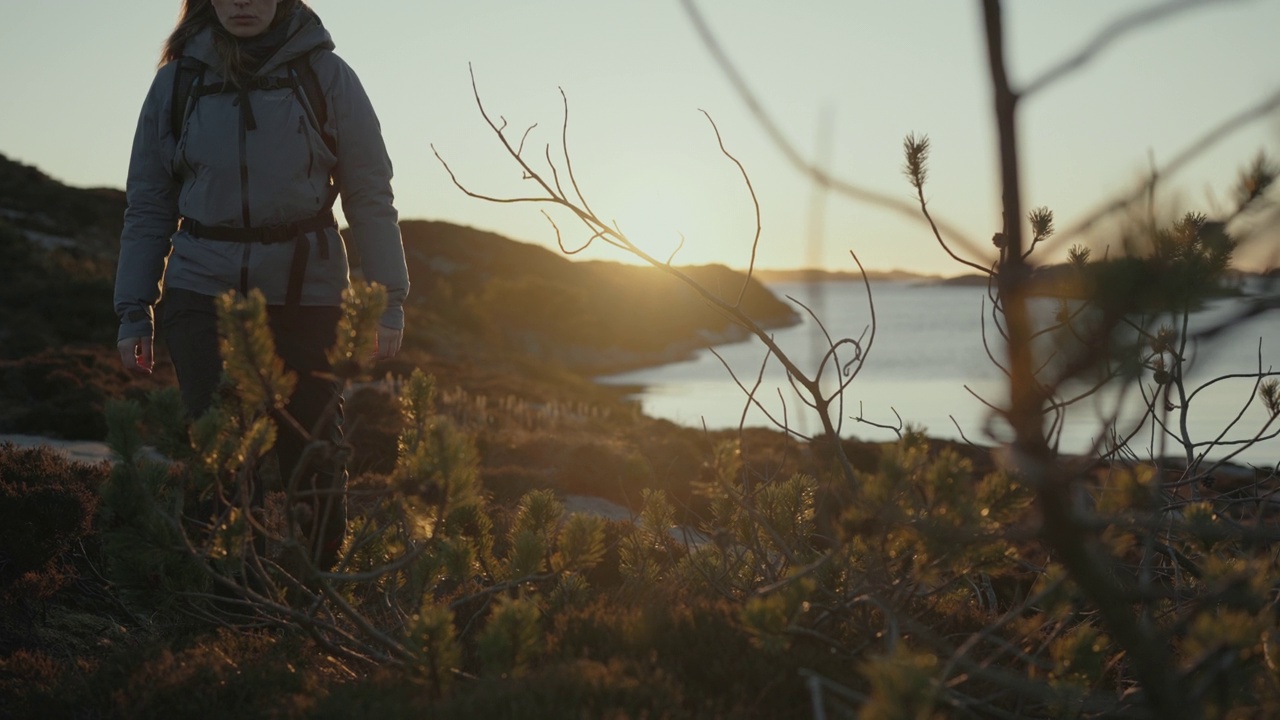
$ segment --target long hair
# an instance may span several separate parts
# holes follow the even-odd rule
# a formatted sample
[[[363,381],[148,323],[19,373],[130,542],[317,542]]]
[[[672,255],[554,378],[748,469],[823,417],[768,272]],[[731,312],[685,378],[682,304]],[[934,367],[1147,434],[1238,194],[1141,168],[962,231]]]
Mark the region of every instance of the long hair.
[[[187,43],[206,28],[213,29],[214,46],[222,62],[221,72],[224,77],[236,83],[248,73],[247,61],[238,40],[224,29],[217,18],[216,13],[210,0],[183,0],[182,9],[174,29],[165,41],[159,62],[161,66],[182,57]],[[297,6],[306,6],[305,0],[282,0],[277,7],[271,28],[288,18]]]

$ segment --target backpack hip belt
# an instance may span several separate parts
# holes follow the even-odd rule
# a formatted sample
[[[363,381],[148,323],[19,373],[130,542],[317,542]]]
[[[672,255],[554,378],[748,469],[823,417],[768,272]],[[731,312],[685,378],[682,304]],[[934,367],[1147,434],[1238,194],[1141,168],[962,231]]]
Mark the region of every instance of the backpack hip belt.
[[[332,210],[326,208],[310,218],[288,223],[247,228],[220,226],[208,226],[190,218],[184,217],[180,219],[178,228],[197,238],[225,242],[271,244],[291,241],[309,233],[338,227]]]
[[[311,248],[306,235],[338,227],[332,209],[326,209],[311,218],[284,224],[244,228],[220,226],[207,226],[186,217],[180,218],[179,229],[197,238],[225,242],[270,244],[293,241],[294,246],[286,292],[285,305],[292,315],[300,304],[303,284]]]

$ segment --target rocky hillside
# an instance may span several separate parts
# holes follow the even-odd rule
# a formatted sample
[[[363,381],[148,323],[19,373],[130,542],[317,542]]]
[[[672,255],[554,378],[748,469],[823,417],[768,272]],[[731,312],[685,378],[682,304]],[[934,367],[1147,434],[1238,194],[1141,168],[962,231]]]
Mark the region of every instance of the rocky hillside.
[[[547,360],[584,373],[599,373],[673,361],[708,344],[744,338],[746,333],[679,280],[659,269],[608,262],[573,262],[543,247],[515,242],[495,234],[442,222],[406,221],[401,223],[412,284],[410,324],[433,337],[437,350],[464,339]],[[753,279],[742,294],[742,308],[765,327],[777,327],[799,321],[793,311]],[[721,265],[678,268],[725,302],[736,302],[746,277]]]
[[[27,237],[48,248],[62,248],[111,253],[118,242],[125,204],[124,194],[121,190],[103,188],[85,189],[69,187],[49,177],[36,168],[19,163],[0,155],[0,227],[19,230]]]
[[[402,226],[412,283],[405,356],[388,370],[407,371],[409,364],[434,368],[463,384],[465,372],[501,372],[511,376],[503,390],[513,392],[525,377],[553,376],[564,371],[579,378],[676,360],[706,344],[745,337],[746,333],[683,284],[659,269],[600,262],[572,262],[555,252],[479,230],[441,222],[405,221]],[[96,437],[102,401],[136,385],[117,368],[114,345],[116,324],[111,298],[125,200],[119,190],[71,188],[35,169],[0,156],[0,354],[0,432],[49,432],[70,437]],[[754,280],[742,293],[744,276],[720,265],[679,269],[731,303],[742,294],[742,306],[763,326],[774,327],[796,322],[799,317]],[[164,372],[154,382],[173,382]]]

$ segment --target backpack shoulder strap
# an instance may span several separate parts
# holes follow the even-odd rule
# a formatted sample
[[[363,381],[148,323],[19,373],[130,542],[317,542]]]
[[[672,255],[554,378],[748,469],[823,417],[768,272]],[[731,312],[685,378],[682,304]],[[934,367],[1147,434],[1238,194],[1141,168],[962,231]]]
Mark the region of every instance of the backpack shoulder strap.
[[[178,60],[173,83],[170,124],[172,135],[176,139],[180,137],[186,118],[186,113],[193,87],[198,81],[202,81],[206,65],[199,61],[189,57],[183,57]]]
[[[318,77],[310,61],[316,50],[289,61],[288,67],[290,75],[296,83],[297,88],[301,91],[311,109],[319,133],[326,147],[333,156],[337,157],[338,151],[336,139],[327,131],[329,112],[328,102]],[[325,206],[327,210],[333,207],[339,193],[336,175],[331,174]]]
[[[311,52],[289,62],[289,71],[306,98],[318,125],[317,129],[329,150],[336,156],[337,151],[335,139],[328,133],[326,129],[328,118],[328,103],[317,75],[311,63]]]

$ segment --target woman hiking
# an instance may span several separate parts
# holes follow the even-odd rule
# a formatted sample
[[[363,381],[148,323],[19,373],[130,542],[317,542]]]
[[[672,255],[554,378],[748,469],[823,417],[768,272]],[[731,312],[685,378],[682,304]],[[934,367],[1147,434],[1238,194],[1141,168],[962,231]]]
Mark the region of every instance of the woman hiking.
[[[165,43],[160,67],[143,104],[133,144],[126,189],[127,205],[113,301],[120,320],[118,346],[125,369],[138,374],[151,373],[156,327],[168,347],[188,413],[195,419],[211,407],[221,376],[214,298],[231,289],[243,294],[257,288],[265,297],[277,352],[299,380],[285,410],[309,431],[329,412],[318,439],[341,441],[341,385],[331,377],[325,351],[334,344],[342,293],[350,284],[346,249],[331,208],[339,194],[365,278],[386,287],[388,303],[377,330],[377,358],[389,358],[399,350],[403,333],[403,302],[410,286],[391,188],[392,169],[374,110],[353,70],[332,51],[335,44],[315,13],[301,0],[184,0],[179,21]],[[338,461],[312,460],[302,470],[298,487],[316,498],[307,532],[317,565],[324,570],[335,565],[345,532],[346,469]],[[289,423],[280,423],[276,446],[282,478],[291,478],[309,440]],[[263,488],[254,487],[252,503],[261,508]]]

